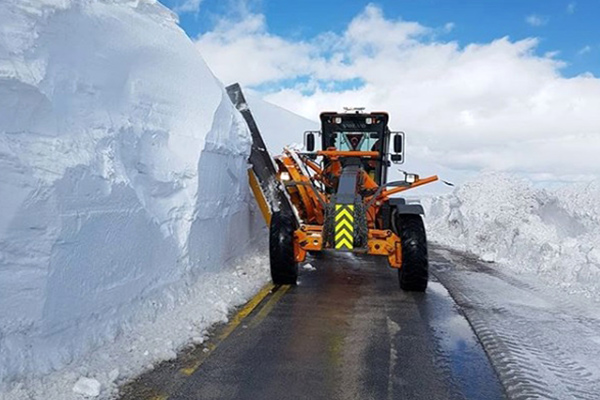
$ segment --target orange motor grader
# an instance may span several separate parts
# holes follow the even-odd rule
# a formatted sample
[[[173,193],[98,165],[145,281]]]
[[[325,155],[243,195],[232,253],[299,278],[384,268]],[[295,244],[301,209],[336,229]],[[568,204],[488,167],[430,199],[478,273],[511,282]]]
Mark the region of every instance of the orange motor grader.
[[[320,115],[321,131],[304,133],[304,151],[286,148],[281,156],[272,158],[268,152],[238,84],[228,87],[228,92],[233,102],[245,118],[253,137],[250,178],[251,187],[269,227],[269,241],[271,276],[275,284],[295,284],[298,276],[298,263],[305,261],[307,253],[316,255],[325,250],[355,253],[386,257],[391,267],[398,269],[400,288],[409,291],[425,291],[428,281],[427,239],[422,218],[423,207],[392,195],[438,180],[437,175],[421,179],[418,175],[405,173],[402,180],[388,182],[387,175],[392,163],[402,163],[404,156],[404,133],[390,131],[388,127],[389,114],[382,112],[365,113],[360,109],[352,109],[342,113],[325,112]],[[316,138],[320,138],[320,149],[316,149]]]

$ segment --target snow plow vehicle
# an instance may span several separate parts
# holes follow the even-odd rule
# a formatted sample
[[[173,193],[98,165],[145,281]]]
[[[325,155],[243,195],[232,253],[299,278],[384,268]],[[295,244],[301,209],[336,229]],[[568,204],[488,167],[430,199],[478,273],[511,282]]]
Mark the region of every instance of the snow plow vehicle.
[[[436,181],[438,176],[422,178],[415,174],[404,173],[404,179],[387,182],[388,171],[392,164],[404,162],[404,132],[391,132],[388,126],[389,115],[384,112],[365,113],[363,109],[347,109],[343,112],[324,112],[320,114],[321,130],[304,132],[304,150],[285,148],[282,155],[271,158],[239,86],[235,84],[226,88],[231,100],[244,117],[252,134],[250,185],[269,228],[269,246],[271,275],[274,284],[296,284],[298,277],[298,264],[304,262],[308,253],[317,256],[325,250],[386,257],[390,267],[397,269],[400,288],[407,291],[425,291],[428,281],[428,263],[426,234],[422,217],[423,207],[392,195]],[[320,138],[320,149],[316,150],[317,138]]]

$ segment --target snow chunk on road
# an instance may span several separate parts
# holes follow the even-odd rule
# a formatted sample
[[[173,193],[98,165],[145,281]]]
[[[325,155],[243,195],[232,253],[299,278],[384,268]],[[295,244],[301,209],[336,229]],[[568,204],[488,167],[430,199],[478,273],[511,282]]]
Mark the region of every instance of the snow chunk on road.
[[[315,271],[316,269],[311,263],[307,263],[303,265],[302,268],[307,271]]]
[[[428,234],[430,239],[438,243],[479,255],[486,261],[501,263],[498,267],[535,273],[553,285],[568,288],[573,291],[581,291],[600,299],[600,208],[598,200],[600,196],[600,181],[586,184],[576,184],[552,191],[536,188],[526,181],[511,175],[491,173],[484,175],[457,188],[453,194],[428,200]]]
[[[101,384],[97,380],[85,377],[81,377],[75,384],[73,388],[73,393],[80,394],[89,397],[99,397],[101,389]]]

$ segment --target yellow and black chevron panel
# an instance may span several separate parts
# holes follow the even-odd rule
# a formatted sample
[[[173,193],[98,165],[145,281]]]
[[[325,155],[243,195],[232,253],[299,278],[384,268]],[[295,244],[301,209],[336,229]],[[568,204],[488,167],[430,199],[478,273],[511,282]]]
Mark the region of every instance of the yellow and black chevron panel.
[[[335,204],[335,250],[352,250],[354,246],[353,244],[354,222],[354,205],[350,204]]]

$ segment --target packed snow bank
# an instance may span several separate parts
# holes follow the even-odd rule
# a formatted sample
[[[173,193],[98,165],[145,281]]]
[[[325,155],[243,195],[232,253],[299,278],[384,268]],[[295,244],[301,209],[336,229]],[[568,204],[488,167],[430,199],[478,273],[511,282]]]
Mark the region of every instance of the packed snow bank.
[[[428,200],[428,236],[433,241],[476,254],[486,261],[499,263],[499,268],[535,273],[553,285],[569,288],[573,291],[581,291],[600,299],[600,207],[597,202],[600,197],[600,181],[587,184],[576,184],[554,191],[536,189],[529,183],[514,176],[502,174],[486,174],[461,186],[453,194]]]
[[[138,308],[140,313],[134,326],[125,325],[115,341],[108,341],[99,347],[63,369],[39,379],[30,380],[24,385],[16,385],[7,393],[0,392],[0,399],[7,400],[39,399],[50,400],[82,400],[81,393],[90,385],[80,385],[84,382],[97,386],[92,380],[100,384],[100,399],[114,398],[118,393],[118,387],[144,370],[152,369],[157,361],[172,359],[183,346],[203,343],[212,324],[227,321],[231,307],[243,304],[263,286],[269,275],[268,262],[265,258],[261,250],[247,254],[223,270],[204,273],[200,279],[177,294],[177,299],[172,298],[167,301],[155,301],[152,307]]]
[[[197,285],[207,279],[215,285],[211,290],[235,291],[226,299],[196,313],[201,330],[227,307],[239,303],[268,278],[265,274],[237,280],[237,286],[227,286],[234,269],[233,259],[247,253],[263,235],[256,232],[264,227],[247,187],[247,161],[250,139],[243,121],[191,42],[176,24],[174,15],[154,0],[7,0],[0,2],[0,234],[0,388],[74,364],[93,351],[132,334],[140,321],[151,322],[182,304],[197,304],[209,287]],[[174,350],[185,341],[181,335],[168,345],[156,347]],[[162,353],[143,358],[147,363],[166,355]],[[114,362],[105,362],[101,367],[114,369]],[[198,334],[191,327],[187,338]]]
[[[303,133],[310,130],[320,130],[320,124],[293,113],[278,106],[274,105],[254,96],[250,95],[246,97],[251,111],[256,121],[266,145],[270,153],[275,156],[282,154],[285,146],[302,146],[304,138]],[[317,114],[314,118],[318,118]]]

